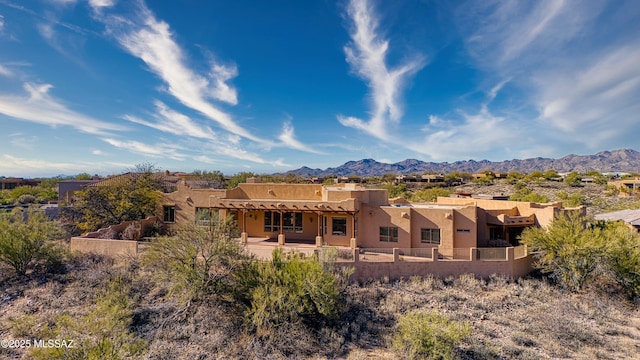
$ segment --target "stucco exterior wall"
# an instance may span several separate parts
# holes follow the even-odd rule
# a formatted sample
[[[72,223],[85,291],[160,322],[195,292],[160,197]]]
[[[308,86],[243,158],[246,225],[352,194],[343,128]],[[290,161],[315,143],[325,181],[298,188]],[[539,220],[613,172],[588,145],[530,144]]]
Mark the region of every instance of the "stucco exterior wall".
[[[295,184],[260,183],[256,184],[239,184],[237,189],[241,190],[238,193],[230,192],[228,198],[261,199],[278,199],[309,200],[313,200],[318,201],[322,199],[322,185],[316,184]]]
[[[533,256],[530,255],[516,259],[512,257],[507,260],[495,261],[463,261],[433,261],[429,260],[419,261],[362,261],[351,261],[337,262],[336,265],[346,267],[354,267],[354,273],[351,279],[355,281],[365,281],[384,278],[393,279],[409,278],[413,276],[432,276],[442,278],[453,276],[457,277],[464,274],[473,274],[477,277],[487,278],[493,275],[507,276],[515,279],[527,276],[532,270]],[[512,256],[514,248],[509,248]]]
[[[415,208],[411,214],[412,223],[411,232],[412,236],[411,243],[411,247],[416,248],[447,247],[453,247],[454,235],[453,209],[437,209]],[[440,229],[440,237],[441,241],[440,245],[429,244],[421,242],[421,228],[434,229]]]

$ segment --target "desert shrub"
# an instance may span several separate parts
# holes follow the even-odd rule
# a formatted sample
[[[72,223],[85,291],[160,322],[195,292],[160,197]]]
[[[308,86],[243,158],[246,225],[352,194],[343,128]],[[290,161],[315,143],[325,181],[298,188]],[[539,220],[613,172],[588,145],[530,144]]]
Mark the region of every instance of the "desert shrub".
[[[21,195],[18,199],[18,202],[21,204],[33,204],[35,201],[36,203],[36,198],[34,195],[28,194],[23,194],[25,195]]]
[[[475,184],[488,186],[486,185],[492,185],[493,183],[494,177],[490,176],[485,176],[487,177],[481,177],[473,179],[472,182]]]
[[[136,227],[135,223],[131,223],[123,230],[121,234],[121,238],[124,240],[138,240],[139,236],[139,232],[137,227]]]
[[[640,236],[633,230],[620,223],[608,223],[606,230],[608,240],[605,255],[605,262],[608,272],[609,277],[614,281],[620,285],[630,299],[636,299],[640,298]]]
[[[566,216],[558,215],[547,229],[537,228],[528,228],[522,234],[521,241],[537,252],[537,259],[536,266],[563,286],[573,290],[580,290],[587,282],[595,277],[601,269],[604,252],[604,238],[601,229],[590,227],[585,218],[577,211],[570,211]]]
[[[435,202],[439,196],[446,197],[454,192],[451,190],[438,187],[433,188],[420,190],[413,196],[413,201],[431,202]]]
[[[640,235],[620,222],[598,222],[592,221],[580,215],[579,211],[574,211],[565,216],[557,217],[548,229],[530,228],[525,230],[522,235],[522,242],[533,248],[537,253],[537,259],[536,266],[549,275],[561,285],[572,290],[580,290],[599,276],[608,284],[618,284],[631,299],[638,299],[640,295]]]
[[[56,318],[54,327],[42,329],[39,337],[43,339],[57,339],[74,340],[73,348],[62,347],[58,348],[32,348],[30,354],[33,359],[103,359],[118,360],[141,356],[145,350],[147,344],[144,340],[136,339],[130,330],[133,312],[133,307],[128,295],[129,290],[122,278],[117,277],[108,283],[108,288],[100,293],[91,311],[87,315],[77,318],[64,313]]]
[[[37,263],[49,263],[53,264],[59,261],[58,257],[62,256],[62,254],[53,240],[64,236],[58,223],[50,220],[41,212],[33,211],[29,211],[26,220],[21,211],[8,216],[0,217],[0,261],[12,267],[18,275],[24,274]]]
[[[509,200],[514,201],[520,201],[540,203],[546,203],[550,201],[547,196],[539,194],[527,188],[520,188],[511,196],[510,196]]]
[[[412,195],[408,188],[406,184],[400,184],[396,185],[390,184],[382,184],[381,187],[388,190],[388,197],[391,199],[399,197],[408,198]]]
[[[567,174],[564,179],[564,183],[570,186],[575,187],[582,186],[582,177],[576,172],[572,172],[568,174]]]
[[[576,207],[587,204],[586,203],[586,199],[584,195],[580,193],[574,193],[570,195],[567,192],[563,191],[559,191],[556,195],[559,199],[563,201],[563,205],[567,207]]]
[[[339,311],[339,303],[341,292],[346,284],[339,274],[325,267],[317,256],[305,259],[297,257],[287,258],[281,249],[275,249],[272,255],[273,261],[259,264],[257,271],[257,285],[251,290],[250,307],[247,313],[248,321],[259,336],[268,336],[272,328],[283,326],[287,324],[304,322],[306,324],[316,326],[336,317]]]
[[[398,318],[397,329],[393,341],[393,348],[401,354],[410,359],[420,359],[424,358],[435,359],[453,359],[455,355],[455,349],[461,341],[470,335],[470,329],[468,324],[458,322],[451,320],[447,317],[436,312],[430,312],[412,311]]]
[[[242,261],[249,261],[250,257],[245,252],[243,247],[234,240],[238,235],[237,227],[231,219],[221,219],[213,218],[211,227],[199,227],[195,225],[187,225],[177,229],[174,236],[164,236],[156,238],[151,242],[150,247],[143,256],[143,264],[158,268],[157,274],[163,282],[167,280],[173,293],[181,293],[185,301],[202,299],[210,295],[230,292],[236,275],[235,271],[247,266]]]

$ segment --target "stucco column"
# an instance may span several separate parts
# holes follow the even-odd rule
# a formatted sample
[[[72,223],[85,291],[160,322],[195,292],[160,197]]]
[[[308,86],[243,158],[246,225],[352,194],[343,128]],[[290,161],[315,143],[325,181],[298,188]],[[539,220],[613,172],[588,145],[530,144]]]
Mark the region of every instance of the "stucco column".
[[[246,244],[248,241],[248,233],[246,232],[242,232],[241,235],[241,243]]]
[[[246,210],[242,210],[242,232],[246,232]]]
[[[438,260],[438,248],[436,247],[434,247],[430,250],[432,250],[432,261],[437,262]]]
[[[321,213],[317,213],[317,224],[318,222],[317,231],[317,236],[315,237],[315,241],[316,247],[321,247],[323,243],[322,230],[322,218]]]
[[[470,248],[470,260],[473,261],[477,261],[478,259],[478,255],[477,248]]]
[[[281,211],[279,211],[280,217],[280,221],[279,230],[280,232],[278,236],[278,244],[281,245],[285,245],[285,236],[283,232],[284,224],[283,212]]]
[[[509,261],[513,261],[515,257],[514,254],[514,247],[508,247],[506,250],[506,260]]]
[[[360,250],[359,248],[354,248],[352,251],[353,256],[353,260],[355,263],[359,262]]]
[[[394,262],[398,262],[400,260],[399,257],[400,249],[398,248],[393,248],[393,260]]]

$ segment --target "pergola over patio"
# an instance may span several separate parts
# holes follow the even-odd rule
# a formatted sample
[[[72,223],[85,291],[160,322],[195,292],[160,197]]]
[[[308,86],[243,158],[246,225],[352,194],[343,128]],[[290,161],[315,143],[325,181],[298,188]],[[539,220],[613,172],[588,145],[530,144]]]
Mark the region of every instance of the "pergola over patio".
[[[244,243],[249,235],[247,231],[247,214],[250,212],[279,212],[281,217],[284,213],[289,212],[312,213],[317,215],[317,225],[316,245],[321,246],[323,242],[322,227],[322,217],[328,214],[344,214],[350,216],[352,221],[352,239],[355,239],[356,229],[355,230],[356,217],[360,209],[360,202],[356,199],[348,199],[340,201],[293,200],[275,199],[237,199],[219,198],[215,196],[209,197],[210,209],[231,211],[235,211],[241,214],[238,218],[242,231],[241,238]],[[284,226],[279,226],[278,243],[284,245],[285,241]]]

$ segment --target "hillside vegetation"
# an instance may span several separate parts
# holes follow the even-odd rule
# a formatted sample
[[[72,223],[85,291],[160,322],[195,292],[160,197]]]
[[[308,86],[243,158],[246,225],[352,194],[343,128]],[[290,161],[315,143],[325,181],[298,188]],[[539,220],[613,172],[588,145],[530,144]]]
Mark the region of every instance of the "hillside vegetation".
[[[640,350],[640,241],[624,227],[599,225],[578,219],[558,224],[558,230],[526,233],[530,246],[549,256],[531,277],[515,280],[495,276],[480,280],[469,274],[456,278],[413,278],[396,281],[385,279],[360,283],[348,283],[349,273],[334,269],[331,256],[304,258],[276,251],[273,263],[257,262],[235,240],[235,224],[220,220],[212,231],[186,226],[171,237],[160,237],[142,256],[113,258],[64,252],[64,241],[52,240],[58,232],[48,231],[36,238],[0,236],[0,253],[21,254],[28,251],[36,256],[22,268],[0,259],[0,340],[73,340],[74,348],[0,348],[0,358],[23,359],[373,359],[437,358],[442,359],[623,359],[634,358]],[[529,182],[524,187],[506,179],[451,188],[404,193],[430,200],[446,191],[468,191],[476,193],[513,194],[523,189],[553,201],[564,199],[588,206],[592,213],[614,208],[637,206],[635,197],[619,197],[604,185],[592,184],[577,186],[547,181]],[[23,225],[19,216],[4,217],[0,231],[14,227],[26,234],[23,227],[48,228],[59,225],[37,216]],[[575,236],[550,236],[567,231]],[[22,246],[36,240],[38,248]]]

